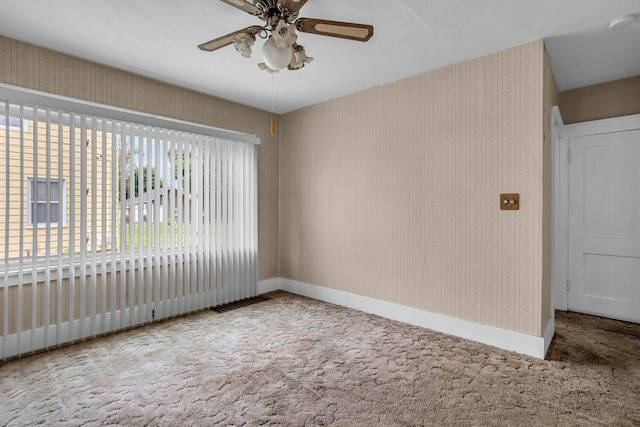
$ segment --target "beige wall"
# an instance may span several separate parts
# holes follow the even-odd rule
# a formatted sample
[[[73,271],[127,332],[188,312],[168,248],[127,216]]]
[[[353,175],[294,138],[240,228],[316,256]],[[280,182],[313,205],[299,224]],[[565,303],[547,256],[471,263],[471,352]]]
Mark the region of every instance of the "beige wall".
[[[539,336],[550,312],[549,258],[550,208],[548,202],[550,148],[544,144],[544,46],[541,40],[283,115],[281,163],[281,260],[284,277],[529,334]],[[520,211],[499,211],[499,193],[520,192]]]
[[[595,120],[635,114],[640,114],[640,76],[628,78],[566,91],[560,93],[560,108],[563,120],[565,124]]]
[[[279,276],[278,247],[279,241],[278,194],[279,148],[277,138],[270,135],[270,113],[206,95],[70,56],[0,36],[0,83],[4,83],[89,101],[178,119],[257,135],[262,141],[259,151],[258,163],[259,255],[260,259],[259,272],[260,279]]]

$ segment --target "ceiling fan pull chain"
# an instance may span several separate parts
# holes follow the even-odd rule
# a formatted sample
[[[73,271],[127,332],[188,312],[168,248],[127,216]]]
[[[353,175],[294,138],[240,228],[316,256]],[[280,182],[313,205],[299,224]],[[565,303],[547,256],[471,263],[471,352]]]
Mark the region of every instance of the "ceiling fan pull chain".
[[[274,91],[275,82],[274,84],[275,78],[275,73],[271,73],[272,83],[272,101],[271,110],[272,114],[271,119],[271,135],[274,136],[275,134],[275,125],[274,106],[275,89]]]

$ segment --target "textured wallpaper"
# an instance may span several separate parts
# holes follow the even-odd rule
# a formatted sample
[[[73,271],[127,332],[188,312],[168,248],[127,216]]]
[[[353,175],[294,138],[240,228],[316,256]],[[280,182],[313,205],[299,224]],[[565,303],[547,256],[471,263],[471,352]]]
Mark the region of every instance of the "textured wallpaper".
[[[279,276],[278,246],[279,242],[278,192],[279,156],[278,140],[270,134],[270,113],[206,95],[123,71],[0,36],[0,83],[8,84],[93,102],[257,135],[262,141],[259,151],[258,165],[259,243],[259,279]]]
[[[543,88],[544,46],[541,40],[293,112],[282,116],[281,183],[281,269],[287,278],[530,334],[541,337],[550,309],[543,306],[543,286],[548,286],[545,238],[550,236],[544,216],[544,158]],[[520,193],[520,211],[499,211],[499,193]]]

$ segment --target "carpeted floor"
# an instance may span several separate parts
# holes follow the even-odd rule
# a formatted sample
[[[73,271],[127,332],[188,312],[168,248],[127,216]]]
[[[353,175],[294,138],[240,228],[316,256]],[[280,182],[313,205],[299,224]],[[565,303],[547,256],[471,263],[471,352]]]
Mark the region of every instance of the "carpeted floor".
[[[18,426],[47,425],[207,426],[212,425],[350,426],[493,425],[524,426],[569,426],[573,425],[640,426],[640,325],[576,314],[557,312],[556,333],[546,362],[329,304],[279,292],[268,301],[220,314],[208,310],[10,362],[0,367],[0,425]]]

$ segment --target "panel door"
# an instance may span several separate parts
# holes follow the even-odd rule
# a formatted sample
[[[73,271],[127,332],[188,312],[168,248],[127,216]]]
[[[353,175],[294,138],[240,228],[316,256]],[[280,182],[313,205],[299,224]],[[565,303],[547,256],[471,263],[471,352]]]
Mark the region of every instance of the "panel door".
[[[640,322],[640,130],[576,137],[569,140],[569,260],[568,306],[569,310],[636,322]]]

